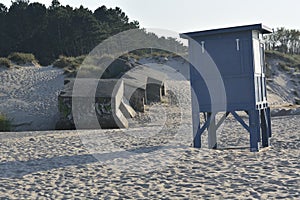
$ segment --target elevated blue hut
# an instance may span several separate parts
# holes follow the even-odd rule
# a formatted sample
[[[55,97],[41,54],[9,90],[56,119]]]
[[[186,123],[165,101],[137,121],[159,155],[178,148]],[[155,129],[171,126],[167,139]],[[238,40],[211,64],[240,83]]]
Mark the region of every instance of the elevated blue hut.
[[[204,78],[200,74],[197,67],[190,65],[190,77],[191,85],[196,95],[192,95],[192,102],[198,102],[197,106],[193,105],[194,146],[200,148],[201,146],[201,135],[207,127],[208,131],[208,142],[209,148],[216,148],[217,144],[216,131],[228,115],[231,114],[250,132],[250,151],[258,151],[260,146],[265,147],[269,146],[269,137],[271,137],[271,127],[270,110],[267,103],[266,86],[264,49],[263,34],[272,33],[271,29],[261,24],[250,25],[185,33],[180,36],[189,40],[189,56],[192,63],[197,63],[202,69],[212,67],[204,61],[202,54],[207,53],[211,58],[219,71],[224,84],[226,95],[226,105],[224,109],[213,111],[209,91]],[[249,123],[246,123],[237,113],[237,111],[245,111],[249,117]],[[226,112],[217,124],[215,117],[218,112]],[[204,122],[200,123],[199,111],[206,116]],[[200,48],[194,48],[196,42]]]

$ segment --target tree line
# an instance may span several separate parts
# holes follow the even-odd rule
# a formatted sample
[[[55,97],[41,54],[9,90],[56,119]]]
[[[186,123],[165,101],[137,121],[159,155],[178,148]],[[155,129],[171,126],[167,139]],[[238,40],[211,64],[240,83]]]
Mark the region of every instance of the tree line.
[[[265,35],[266,45],[266,49],[268,50],[272,50],[277,51],[288,54],[300,54],[300,30],[291,29],[287,29],[282,27],[283,28],[277,28],[273,33],[266,36]]]
[[[98,44],[109,37],[123,31],[140,28],[138,21],[130,21],[127,15],[119,8],[108,8],[104,5],[93,11],[83,7],[75,8],[68,5],[63,7],[58,0],[53,0],[49,8],[40,3],[30,3],[29,0],[14,0],[9,8],[0,3],[0,57],[5,57],[13,52],[20,52],[33,53],[42,65],[50,64],[61,55],[74,57],[87,54]],[[149,38],[154,38],[154,41],[167,43],[167,45],[173,45],[177,48],[184,49],[183,45],[172,38],[160,38],[155,35],[148,33],[143,29],[138,29]]]

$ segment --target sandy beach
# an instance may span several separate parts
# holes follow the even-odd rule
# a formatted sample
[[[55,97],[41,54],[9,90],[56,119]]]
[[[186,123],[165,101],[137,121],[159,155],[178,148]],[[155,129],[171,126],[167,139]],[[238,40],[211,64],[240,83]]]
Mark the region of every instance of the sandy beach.
[[[300,1],[275,2],[251,1],[241,3],[236,1],[132,1],[2,0],[0,6],[0,200],[88,200],[92,199],[109,200],[182,200],[300,200],[300,25],[295,14],[299,13]]]
[[[41,134],[36,132],[1,134],[0,198],[19,199],[23,198],[58,199],[92,198],[107,199],[164,199],[184,198],[193,199],[295,199],[300,198],[299,177],[300,173],[299,152],[300,138],[298,132],[299,117],[293,117],[278,117],[273,119],[273,130],[272,147],[256,153],[249,152],[248,148],[212,150],[191,148],[189,143],[182,142],[179,146],[171,146],[163,143],[164,134],[156,139],[161,140],[160,146],[152,142],[141,144],[141,139],[129,140],[120,136],[118,131],[88,131],[79,134],[71,131],[61,132],[46,132]],[[81,136],[101,135],[109,133],[112,144],[116,146],[123,142],[123,150],[109,156],[107,160],[100,158],[107,158],[107,151],[98,151],[97,155],[89,151],[89,147],[82,144]],[[233,131],[229,128],[221,139],[226,143],[234,143],[241,138],[239,128]],[[143,168],[148,169],[148,165],[154,165],[150,171],[142,171]],[[149,128],[143,128],[136,131],[146,132]],[[125,156],[124,152],[131,152],[129,157]],[[135,161],[140,164],[139,168],[135,165]],[[124,139],[116,142],[112,139]],[[162,148],[165,144],[169,148]]]
[[[59,131],[37,132],[1,133],[0,164],[0,197],[4,199],[115,199],[296,199],[300,198],[300,168],[299,157],[300,137],[299,132],[300,116],[272,117],[273,136],[271,140],[271,147],[264,149],[257,153],[249,152],[249,134],[231,118],[227,119],[218,133],[218,150],[210,150],[206,148],[196,149],[191,147],[192,139],[190,114],[188,92],[188,84],[178,82],[170,82],[168,89],[174,92],[178,102],[173,104],[162,103],[149,106],[147,114],[140,115],[129,123],[135,128],[120,130]],[[206,132],[203,137],[204,142],[206,137]]]

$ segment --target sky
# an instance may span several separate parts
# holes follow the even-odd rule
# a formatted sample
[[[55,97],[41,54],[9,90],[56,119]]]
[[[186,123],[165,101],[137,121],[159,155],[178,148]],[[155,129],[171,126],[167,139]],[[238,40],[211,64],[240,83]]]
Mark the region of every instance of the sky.
[[[128,15],[130,20],[136,20],[140,22],[140,26],[144,28],[154,28],[170,30],[181,33],[185,32],[205,30],[213,28],[221,28],[231,26],[244,25],[258,23],[262,23],[270,28],[285,27],[291,29],[300,29],[299,11],[300,5],[300,0],[286,0],[284,1],[274,0],[205,0],[134,0],[59,0],[62,5],[69,5],[73,7],[78,7],[82,5],[92,10],[104,5],[108,7],[119,7]],[[49,6],[52,0],[30,0],[30,2],[39,2]],[[12,0],[1,0],[0,2],[9,7]]]

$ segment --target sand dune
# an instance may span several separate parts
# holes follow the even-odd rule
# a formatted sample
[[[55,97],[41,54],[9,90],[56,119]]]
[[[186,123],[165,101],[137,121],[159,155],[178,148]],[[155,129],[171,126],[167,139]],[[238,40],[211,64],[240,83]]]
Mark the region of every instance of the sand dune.
[[[0,71],[0,113],[6,114],[13,122],[15,132],[16,131],[41,130],[50,130],[54,129],[56,123],[59,118],[58,110],[57,95],[63,87],[63,82],[64,78],[63,74],[63,70],[55,68],[51,66],[46,67],[34,66],[21,67],[19,66],[14,66],[13,69]]]

